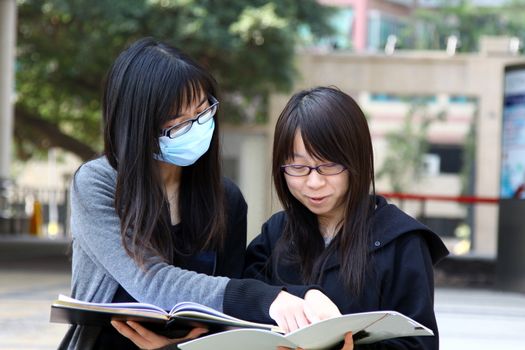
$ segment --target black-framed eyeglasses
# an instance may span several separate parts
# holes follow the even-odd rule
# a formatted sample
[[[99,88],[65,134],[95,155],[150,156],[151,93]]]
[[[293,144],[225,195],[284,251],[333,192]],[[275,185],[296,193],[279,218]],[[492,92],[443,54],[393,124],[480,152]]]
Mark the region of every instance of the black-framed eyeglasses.
[[[190,130],[192,126],[195,121],[202,125],[209,121],[216,113],[218,108],[219,102],[215,97],[211,96],[210,95],[209,100],[210,106],[203,111],[196,115],[195,117],[191,118],[167,128],[161,130],[160,136],[166,136],[172,139],[182,135],[186,133]]]
[[[304,176],[308,176],[312,170],[316,170],[320,175],[325,175],[330,176],[339,174],[346,170],[346,167],[340,164],[336,163],[327,163],[314,166],[303,165],[297,164],[293,164],[285,165],[281,166],[281,170],[285,172],[287,175],[299,177]]]

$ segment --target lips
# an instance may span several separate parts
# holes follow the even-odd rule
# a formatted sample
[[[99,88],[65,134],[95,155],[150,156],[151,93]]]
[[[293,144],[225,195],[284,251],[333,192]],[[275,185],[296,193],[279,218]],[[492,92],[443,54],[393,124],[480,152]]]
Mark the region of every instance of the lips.
[[[306,196],[311,203],[315,204],[319,204],[323,202],[329,196],[315,196],[317,197],[310,196]]]

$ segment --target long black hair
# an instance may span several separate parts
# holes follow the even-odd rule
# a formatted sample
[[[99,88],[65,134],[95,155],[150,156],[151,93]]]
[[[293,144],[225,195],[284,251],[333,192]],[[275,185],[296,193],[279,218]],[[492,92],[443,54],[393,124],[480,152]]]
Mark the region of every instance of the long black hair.
[[[373,150],[367,121],[362,111],[354,100],[348,95],[333,87],[319,87],[298,92],[290,99],[279,117],[275,127],[272,172],[277,194],[287,215],[287,219],[284,232],[276,247],[273,257],[277,261],[295,261],[301,268],[304,283],[321,283],[324,264],[330,254],[336,253],[341,264],[340,277],[348,291],[357,294],[362,290],[367,269],[369,242],[369,218],[374,205],[375,186],[374,181]],[[344,165],[349,178],[349,186],[344,203],[345,209],[341,228],[329,246],[325,250],[325,244],[320,231],[317,216],[311,212],[292,195],[287,185],[281,166],[294,157],[294,137],[299,131],[307,151],[313,157]]]
[[[215,114],[215,128],[209,150],[193,165],[182,168],[178,205],[183,235],[177,238],[172,236],[168,200],[162,182],[159,168],[152,155],[160,152],[158,137],[160,129],[169,119],[169,115],[179,113],[182,108],[195,102],[202,94],[216,96],[216,81],[204,68],[176,48],[150,38],[144,38],[135,42],[120,54],[112,66],[107,76],[103,100],[104,140],[104,153],[112,167],[117,171],[115,195],[115,208],[120,218],[122,240],[127,253],[142,265],[147,257],[156,256],[169,263],[182,253],[182,248],[194,251],[211,248],[221,248],[225,233],[226,217],[219,159],[219,123]]]

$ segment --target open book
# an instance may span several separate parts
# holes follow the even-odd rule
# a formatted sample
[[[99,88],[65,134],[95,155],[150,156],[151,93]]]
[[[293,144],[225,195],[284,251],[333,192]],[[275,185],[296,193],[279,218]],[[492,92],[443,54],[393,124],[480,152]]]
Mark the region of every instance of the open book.
[[[110,320],[121,320],[126,321],[131,320],[139,322],[148,328],[169,337],[176,338],[184,335],[192,328],[205,325],[211,333],[233,328],[254,328],[267,330],[271,332],[282,332],[277,326],[246,321],[230,316],[213,309],[197,303],[189,302],[178,303],[169,312],[157,306],[151,304],[134,302],[126,303],[94,303],[77,300],[60,294],[58,300],[54,301],[51,306],[50,322],[97,326],[110,326]]]
[[[366,344],[392,338],[411,336],[433,336],[433,331],[396,311],[377,311],[344,315],[316,323],[285,335],[277,326],[246,321],[233,317],[196,303],[186,302],[177,304],[169,312],[151,304],[141,303],[89,303],[61,295],[51,306],[51,322],[101,326],[110,326],[110,320],[134,320],[158,333],[173,338],[181,337],[192,328],[205,325],[212,334],[177,345],[181,350],[201,350],[215,348],[219,349],[240,350],[248,349],[255,350],[275,349],[279,345],[293,348],[300,347],[311,350],[328,348],[341,342],[347,332],[352,331],[355,344]]]
[[[274,349],[278,346],[286,346],[294,349],[298,347],[310,350],[331,348],[341,342],[347,332],[352,331],[355,344],[367,344],[392,338],[411,336],[433,336],[433,331],[396,311],[377,311],[370,312],[350,314],[322,321],[284,335],[266,330],[258,329],[238,329],[217,333],[177,345],[182,350],[225,349],[234,350],[261,350]]]

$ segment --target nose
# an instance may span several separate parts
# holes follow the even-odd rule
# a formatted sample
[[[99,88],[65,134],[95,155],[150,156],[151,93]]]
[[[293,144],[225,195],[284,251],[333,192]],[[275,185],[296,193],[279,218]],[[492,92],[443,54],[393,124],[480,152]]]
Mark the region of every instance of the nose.
[[[325,177],[317,172],[316,170],[312,170],[308,176],[307,175],[307,180],[306,184],[308,187],[313,189],[322,187],[325,183]]]

